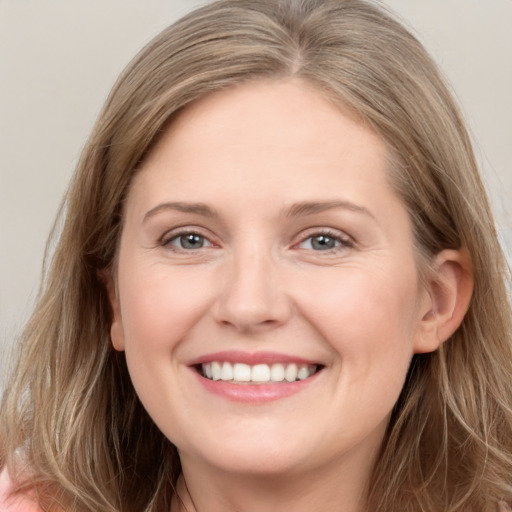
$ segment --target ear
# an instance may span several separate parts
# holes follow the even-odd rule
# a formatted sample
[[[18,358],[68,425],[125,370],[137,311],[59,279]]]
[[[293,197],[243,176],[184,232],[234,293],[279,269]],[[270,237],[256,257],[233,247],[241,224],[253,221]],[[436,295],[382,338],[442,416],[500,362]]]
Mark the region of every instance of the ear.
[[[118,293],[115,281],[110,270],[102,270],[99,275],[106,288],[111,309],[111,340],[114,348],[119,351],[124,351],[125,347],[124,336],[124,332],[122,322],[120,305],[118,297]]]
[[[421,326],[416,338],[414,348],[415,353],[422,353],[433,352],[443,344],[459,327],[469,307],[473,291],[473,278],[471,261],[468,251],[464,250],[445,250],[439,253],[435,258],[427,279],[425,294],[426,298],[422,307]]]

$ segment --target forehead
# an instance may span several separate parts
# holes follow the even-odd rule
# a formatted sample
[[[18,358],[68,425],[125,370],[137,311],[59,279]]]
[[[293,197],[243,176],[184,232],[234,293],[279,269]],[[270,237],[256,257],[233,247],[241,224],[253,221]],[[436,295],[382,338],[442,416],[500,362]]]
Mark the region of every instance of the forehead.
[[[390,154],[384,141],[359,118],[341,105],[335,104],[314,86],[297,79],[281,80],[256,80],[209,94],[185,108],[175,117],[143,164],[142,169],[161,167],[173,172],[175,180],[199,178],[207,171],[212,179],[235,164],[238,168],[237,176],[249,177],[248,169],[257,166],[260,172],[253,176],[259,180],[276,178],[293,170],[296,181],[312,174],[321,181],[320,167],[328,167],[340,171],[349,167],[378,169],[386,173]]]

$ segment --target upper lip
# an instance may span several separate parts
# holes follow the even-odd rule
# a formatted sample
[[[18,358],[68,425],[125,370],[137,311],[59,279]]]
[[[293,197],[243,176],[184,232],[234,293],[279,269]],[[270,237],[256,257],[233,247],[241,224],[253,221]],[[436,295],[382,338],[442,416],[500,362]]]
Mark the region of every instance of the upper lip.
[[[251,366],[259,364],[266,364],[270,365],[276,363],[314,365],[319,365],[317,361],[310,360],[292,355],[265,351],[255,352],[235,351],[222,351],[203,355],[188,362],[188,366],[194,366],[214,362],[212,361],[235,363],[243,363]]]

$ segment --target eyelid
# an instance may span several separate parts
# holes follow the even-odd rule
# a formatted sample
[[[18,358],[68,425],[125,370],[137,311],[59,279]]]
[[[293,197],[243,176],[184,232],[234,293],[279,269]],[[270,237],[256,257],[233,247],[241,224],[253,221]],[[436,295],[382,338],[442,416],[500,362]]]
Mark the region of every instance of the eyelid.
[[[298,246],[314,236],[326,236],[340,242],[340,245],[331,249],[327,249],[324,251],[314,251],[317,252],[324,252],[326,253],[349,248],[354,247],[357,245],[353,237],[352,237],[342,230],[332,228],[320,227],[313,228],[310,228],[300,233],[299,240],[292,246],[298,248]]]
[[[170,247],[170,242],[180,237],[181,236],[185,236],[191,234],[195,234],[207,240],[210,245],[206,248],[218,246],[218,245],[213,239],[214,237],[210,234],[205,233],[205,229],[198,226],[180,226],[165,232],[158,240],[158,245],[165,247]],[[176,247],[176,250],[181,250]]]
[[[204,236],[197,233],[182,233],[173,237],[166,242],[166,246],[170,246],[178,250],[188,252],[195,251],[206,248],[213,247],[213,244]],[[202,240],[202,246],[195,248],[188,248],[181,246],[177,243],[178,241],[182,242],[182,239],[186,238],[190,235],[192,235]]]

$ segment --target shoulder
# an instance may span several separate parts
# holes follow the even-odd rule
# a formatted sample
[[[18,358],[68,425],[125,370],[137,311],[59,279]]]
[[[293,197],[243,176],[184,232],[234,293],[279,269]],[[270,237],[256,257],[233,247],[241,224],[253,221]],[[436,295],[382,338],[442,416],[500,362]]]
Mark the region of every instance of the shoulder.
[[[13,494],[13,492],[15,485],[6,469],[5,468],[0,471],[0,512],[42,512],[42,509],[38,505],[34,497],[26,495],[21,495]]]

